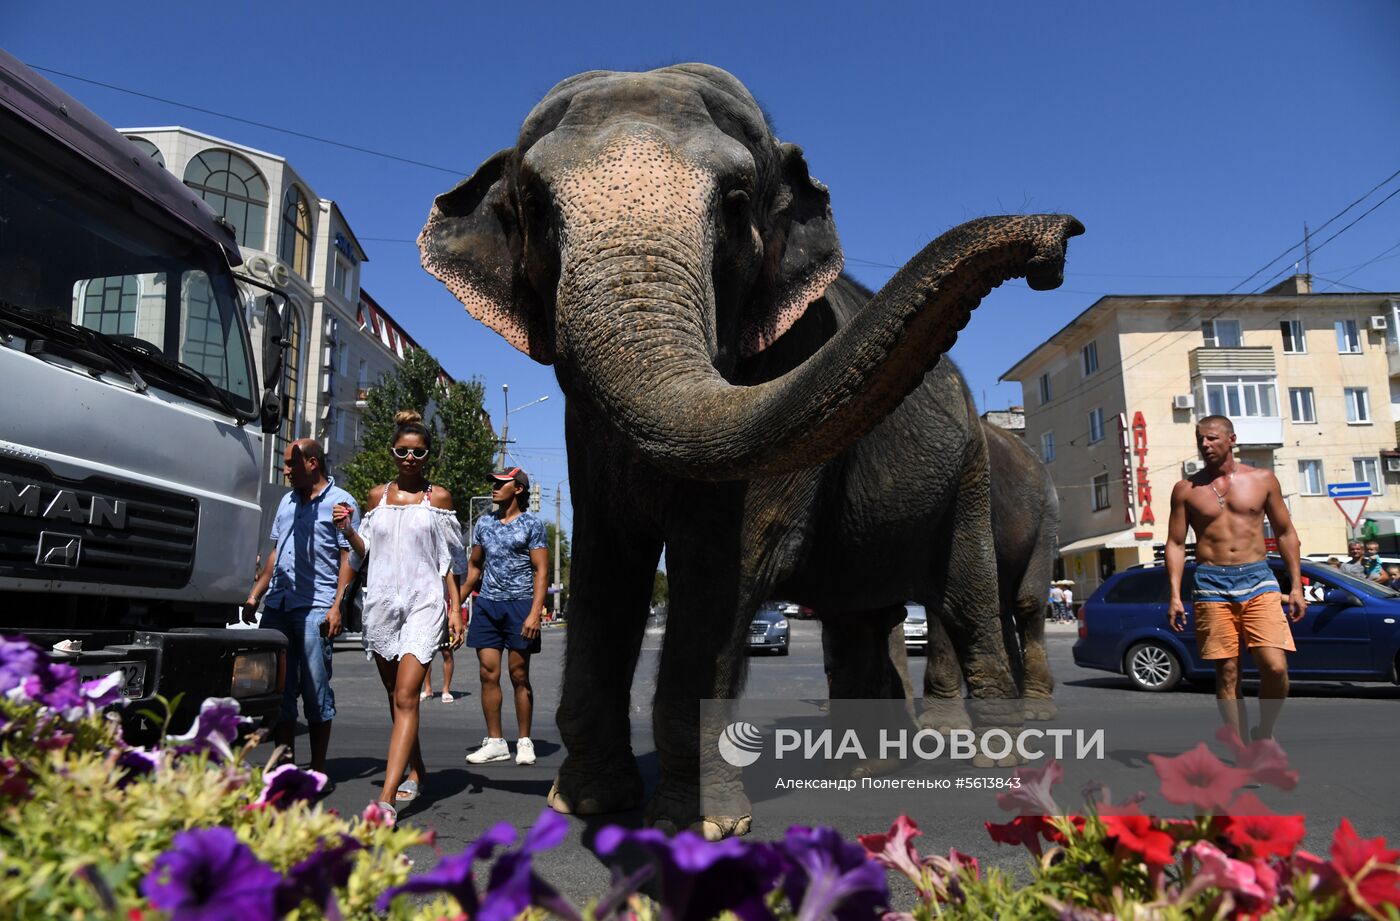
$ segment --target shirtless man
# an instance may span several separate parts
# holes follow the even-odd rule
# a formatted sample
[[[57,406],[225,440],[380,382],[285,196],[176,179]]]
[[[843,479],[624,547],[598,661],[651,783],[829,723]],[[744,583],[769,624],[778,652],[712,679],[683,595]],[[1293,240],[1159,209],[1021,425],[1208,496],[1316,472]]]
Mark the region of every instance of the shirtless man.
[[[1180,592],[1185,560],[1185,540],[1188,524],[1196,534],[1194,612],[1196,641],[1204,659],[1215,662],[1216,696],[1224,721],[1244,737],[1244,708],[1239,689],[1240,635],[1242,631],[1260,675],[1260,721],[1251,738],[1270,738],[1288,689],[1286,653],[1296,649],[1282,606],[1278,583],[1265,559],[1262,519],[1267,514],[1290,575],[1289,609],[1292,622],[1300,620],[1307,609],[1300,569],[1300,542],[1272,472],[1238,464],[1232,455],[1236,439],[1230,419],[1214,414],[1200,420],[1196,428],[1197,447],[1205,466],[1200,473],[1178,482],[1172,490],[1165,558],[1170,586],[1169,620],[1173,631],[1184,631],[1186,615]]]

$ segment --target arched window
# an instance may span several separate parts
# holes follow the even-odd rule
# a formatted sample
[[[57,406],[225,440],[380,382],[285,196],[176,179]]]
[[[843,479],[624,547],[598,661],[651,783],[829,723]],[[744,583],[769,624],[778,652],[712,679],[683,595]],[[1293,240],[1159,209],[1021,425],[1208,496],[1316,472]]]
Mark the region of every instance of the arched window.
[[[288,188],[282,212],[279,258],[290,266],[303,279],[310,277],[311,217],[306,198],[295,184]]]
[[[281,466],[287,445],[299,437],[297,410],[299,404],[302,363],[303,330],[300,313],[296,306],[289,304],[286,317],[285,336],[289,343],[284,362],[282,397],[282,415],[276,452],[272,460],[274,467],[272,482],[281,484]]]
[[[211,207],[235,226],[239,244],[255,249],[264,249],[268,196],[267,184],[255,167],[244,158],[226,150],[206,150],[190,161],[184,176],[185,184],[198,192]]]
[[[136,277],[128,275],[94,279],[87,283],[82,302],[82,325],[104,334],[135,335],[139,291]]]
[[[165,158],[159,148],[147,139],[137,136],[130,136],[126,139],[163,169],[166,165]]]

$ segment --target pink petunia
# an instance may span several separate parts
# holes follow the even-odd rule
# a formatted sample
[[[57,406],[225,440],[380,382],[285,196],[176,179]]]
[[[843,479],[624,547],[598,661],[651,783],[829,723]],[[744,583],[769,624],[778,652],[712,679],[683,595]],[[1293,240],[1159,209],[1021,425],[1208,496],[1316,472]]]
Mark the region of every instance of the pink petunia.
[[[1193,806],[1201,810],[1215,812],[1225,807],[1234,793],[1250,781],[1250,771],[1225,765],[1202,743],[1175,758],[1150,753],[1149,758],[1161,781],[1160,792],[1168,802]]]
[[[1198,867],[1192,878],[1191,883],[1182,894],[1182,900],[1187,900],[1207,888],[1214,888],[1220,891],[1262,900],[1273,897],[1259,883],[1255,868],[1250,864],[1229,857],[1208,841],[1199,841],[1188,848],[1188,854],[1197,861]]]
[[[1254,782],[1270,785],[1285,791],[1290,791],[1297,787],[1299,776],[1297,770],[1289,770],[1287,756],[1278,742],[1272,739],[1260,739],[1248,745],[1244,744],[1233,727],[1226,725],[1217,730],[1216,738],[1230,748],[1237,767],[1249,771]]]
[[[998,806],[1005,811],[1016,811],[1022,815],[1048,816],[1062,814],[1051,793],[1051,787],[1063,780],[1064,768],[1058,761],[1052,759],[1041,769],[1023,767],[1015,769],[1013,777],[1019,785],[1008,792],[997,794]]]
[[[869,857],[888,869],[898,870],[917,885],[922,878],[921,857],[911,841],[922,834],[915,822],[906,815],[900,814],[886,834],[857,835],[857,839]]]

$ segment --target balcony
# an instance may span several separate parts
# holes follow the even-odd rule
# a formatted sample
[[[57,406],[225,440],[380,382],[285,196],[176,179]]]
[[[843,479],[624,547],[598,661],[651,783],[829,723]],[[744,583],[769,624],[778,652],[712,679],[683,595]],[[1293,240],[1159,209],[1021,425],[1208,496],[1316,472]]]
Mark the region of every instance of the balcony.
[[[1238,446],[1243,448],[1256,447],[1281,447],[1283,443],[1283,419],[1277,416],[1234,416],[1231,420],[1234,426]]]
[[[1205,375],[1215,375],[1236,373],[1274,376],[1276,372],[1275,356],[1272,346],[1227,348],[1199,347],[1189,353],[1190,373],[1193,379]]]
[[[1400,376],[1400,347],[1394,342],[1387,342],[1386,349],[1389,376],[1392,378]]]

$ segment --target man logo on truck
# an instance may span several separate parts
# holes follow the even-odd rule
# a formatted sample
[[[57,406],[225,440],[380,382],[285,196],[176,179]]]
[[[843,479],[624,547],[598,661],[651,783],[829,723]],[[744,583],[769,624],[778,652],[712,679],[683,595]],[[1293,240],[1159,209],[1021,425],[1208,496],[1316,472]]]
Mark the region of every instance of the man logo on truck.
[[[13,481],[0,479],[0,514],[11,514],[55,520],[63,520],[75,524],[121,530],[127,528],[127,502],[93,495],[89,506],[85,511],[77,493],[67,489],[58,489],[41,513],[41,491],[38,485],[31,483],[17,489]]]

